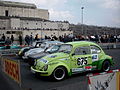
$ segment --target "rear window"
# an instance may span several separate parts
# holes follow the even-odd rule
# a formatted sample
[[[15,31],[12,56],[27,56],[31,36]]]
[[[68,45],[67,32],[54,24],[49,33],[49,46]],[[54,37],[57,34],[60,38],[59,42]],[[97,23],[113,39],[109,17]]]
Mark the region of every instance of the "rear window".
[[[91,53],[94,54],[98,54],[102,51],[101,50],[99,47],[95,46],[91,45],[93,46],[89,46],[91,47]]]

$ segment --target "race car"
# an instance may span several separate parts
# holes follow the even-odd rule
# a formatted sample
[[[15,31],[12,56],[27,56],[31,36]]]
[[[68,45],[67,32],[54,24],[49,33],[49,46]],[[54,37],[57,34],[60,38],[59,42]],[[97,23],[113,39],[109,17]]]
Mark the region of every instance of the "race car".
[[[58,52],[53,54],[48,55],[39,59],[35,62],[34,66],[31,67],[31,72],[38,75],[43,76],[49,76],[53,79],[58,81],[62,80],[67,76],[71,76],[73,74],[81,73],[83,72],[95,70],[101,70],[106,72],[110,70],[111,65],[113,65],[113,58],[110,56],[105,54],[101,47],[95,43],[94,42],[82,41],[78,41],[74,42],[69,42],[65,44],[62,44]]]
[[[18,55],[20,58],[24,58],[23,57],[25,53],[26,52],[31,49],[40,47],[41,43],[45,41],[37,41],[35,42],[34,42],[32,46],[28,47],[23,47],[23,48],[19,50]]]
[[[54,53],[56,53],[59,49],[61,45],[54,45],[50,47],[43,52],[41,52],[37,54],[33,55],[35,54],[28,56],[28,64],[31,66],[33,66],[36,59],[39,59],[43,57],[44,56]]]
[[[56,41],[45,41],[47,42],[43,42],[40,46],[41,47],[31,49],[26,52],[25,53],[23,57],[21,58],[25,59],[28,59],[29,56],[37,54],[43,52],[48,48],[53,45],[63,44],[62,43],[64,42]]]

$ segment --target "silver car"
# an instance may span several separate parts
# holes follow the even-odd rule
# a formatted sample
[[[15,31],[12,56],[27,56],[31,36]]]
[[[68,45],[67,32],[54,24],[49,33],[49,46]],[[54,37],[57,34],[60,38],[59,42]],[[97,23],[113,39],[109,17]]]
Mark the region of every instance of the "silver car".
[[[40,46],[39,48],[35,48],[31,49],[26,52],[25,53],[23,57],[21,58],[25,59],[28,59],[29,56],[37,54],[41,52],[43,52],[50,47],[54,45],[64,44],[62,43],[64,42],[57,41],[45,41],[47,42],[43,42]]]

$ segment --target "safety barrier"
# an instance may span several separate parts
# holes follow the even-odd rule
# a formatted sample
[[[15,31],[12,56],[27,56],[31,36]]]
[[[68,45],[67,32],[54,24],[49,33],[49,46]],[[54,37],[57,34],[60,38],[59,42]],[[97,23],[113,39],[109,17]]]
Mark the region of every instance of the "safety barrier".
[[[117,49],[115,48],[120,49],[120,43],[97,43],[104,49]]]
[[[4,56],[1,56],[0,59],[1,64],[1,68],[4,73],[6,73],[6,75],[7,75],[12,79],[15,81],[21,86],[21,81],[20,68],[20,62],[18,59],[17,61],[9,59]]]
[[[7,49],[3,50],[0,50],[0,55],[16,55],[18,53],[20,49]]]
[[[33,45],[0,45],[0,47],[5,46],[17,46],[22,47],[31,46]]]
[[[120,90],[120,69],[116,69],[118,70],[112,70],[107,72],[99,73],[91,74],[87,76],[88,78],[88,84],[89,90]]]
[[[11,46],[15,47],[13,46],[17,47],[16,46],[20,48],[16,48],[12,49],[13,48],[9,49],[0,49],[0,55],[14,55],[18,54],[19,50],[24,47],[31,47],[31,45],[27,46],[29,45],[10,45]],[[9,45],[7,45],[0,45],[0,47],[7,46]]]

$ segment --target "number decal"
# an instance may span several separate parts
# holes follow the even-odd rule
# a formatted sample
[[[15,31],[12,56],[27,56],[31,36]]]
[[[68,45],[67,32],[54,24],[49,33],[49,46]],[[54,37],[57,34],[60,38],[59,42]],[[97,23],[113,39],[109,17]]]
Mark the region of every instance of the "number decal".
[[[86,65],[87,63],[87,57],[83,57],[85,58],[78,58],[77,60],[77,64],[81,66],[82,65]]]

